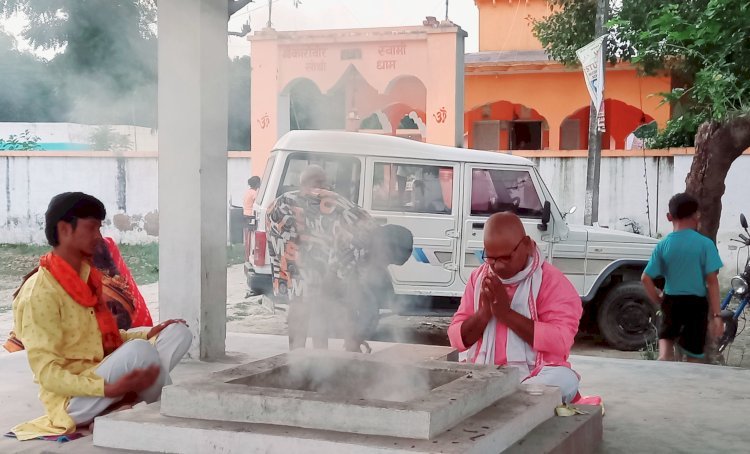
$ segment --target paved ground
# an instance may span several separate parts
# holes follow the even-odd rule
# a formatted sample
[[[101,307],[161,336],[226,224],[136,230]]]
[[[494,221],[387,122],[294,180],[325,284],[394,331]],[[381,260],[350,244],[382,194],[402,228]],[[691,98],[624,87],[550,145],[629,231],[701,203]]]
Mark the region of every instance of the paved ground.
[[[570,359],[582,376],[582,393],[601,395],[605,401],[604,442],[601,453],[670,453],[746,452],[747,442],[746,413],[750,400],[743,391],[750,380],[750,370],[727,367],[575,356]],[[0,368],[3,378],[0,382],[0,429],[5,430],[20,421],[39,415],[42,409],[36,398],[36,386],[32,384],[25,356],[18,353],[0,357]],[[285,352],[287,347],[286,337],[282,336],[230,333],[227,340],[227,347],[232,353],[224,361],[209,363],[185,361],[173,373],[175,382],[180,383],[202,374]],[[22,443],[9,439],[0,439],[0,452],[9,454],[55,452],[83,454],[110,452],[91,447],[91,436],[63,445],[50,442],[33,441]],[[383,343],[374,343],[375,350],[385,348]],[[333,342],[331,348],[341,348],[340,342]]]
[[[642,361],[638,353],[617,352],[608,348],[596,339],[584,337],[577,341],[573,365],[582,376],[582,393],[603,395],[606,405],[604,453],[631,453],[636,452],[665,453],[744,452],[750,440],[747,435],[746,413],[750,400],[744,391],[750,380],[750,370],[724,367]],[[241,266],[229,268],[228,302],[228,350],[233,352],[224,361],[212,363],[185,362],[175,371],[175,381],[179,382],[201,374],[284,352],[287,348],[285,314],[283,305],[274,315],[256,298],[246,299]],[[40,415],[41,409],[24,355],[8,355],[0,348],[0,434],[19,421]],[[377,339],[413,343],[444,344],[448,318],[433,315],[396,316],[383,312]],[[89,438],[65,445],[43,442],[30,442],[22,444],[10,439],[0,439],[0,453],[30,452],[100,453],[105,451],[93,447]],[[158,284],[142,286],[142,290],[154,317],[158,320]],[[12,327],[12,316],[7,305],[0,305],[0,340]],[[747,366],[749,358],[743,358],[749,336],[744,336],[742,344],[734,347],[729,357]],[[9,301],[9,296],[17,283],[0,281],[0,301]],[[375,348],[382,348],[382,344],[374,343]],[[630,359],[604,358],[600,356],[626,358]]]

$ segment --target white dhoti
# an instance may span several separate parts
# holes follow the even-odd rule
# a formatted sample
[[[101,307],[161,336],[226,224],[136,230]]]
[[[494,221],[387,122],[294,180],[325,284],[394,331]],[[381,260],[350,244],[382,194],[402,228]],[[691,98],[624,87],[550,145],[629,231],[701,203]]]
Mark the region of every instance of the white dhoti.
[[[192,342],[192,335],[188,327],[180,323],[176,323],[167,327],[158,335],[154,346],[148,341],[139,339],[128,341],[106,358],[96,369],[96,374],[103,378],[106,383],[113,383],[134,370],[159,365],[161,370],[157,379],[153,385],[139,394],[137,401],[154,402],[160,399],[162,388],[172,383],[170,373],[187,352]],[[73,397],[68,404],[67,412],[77,425],[83,425],[89,423],[113,404],[121,400],[123,396],[113,398],[103,397]]]
[[[524,384],[539,384],[558,387],[562,395],[562,399],[564,403],[570,403],[578,392],[579,384],[579,378],[574,371],[567,367],[561,366],[544,366],[536,376],[530,377],[523,381]]]

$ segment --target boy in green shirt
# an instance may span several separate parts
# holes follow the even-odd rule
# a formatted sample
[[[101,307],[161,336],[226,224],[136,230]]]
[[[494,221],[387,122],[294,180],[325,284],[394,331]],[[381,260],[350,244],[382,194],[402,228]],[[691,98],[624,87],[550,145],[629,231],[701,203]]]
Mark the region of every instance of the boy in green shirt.
[[[720,302],[718,272],[723,265],[715,244],[708,238],[697,232],[698,222],[698,201],[689,194],[681,193],[674,196],[669,203],[668,220],[673,223],[674,231],[662,240],[656,247],[642,277],[643,286],[653,303],[661,305],[662,321],[659,333],[659,360],[674,361],[674,343],[677,339],[681,348],[691,362],[702,362],[704,357],[704,347],[710,314],[711,335],[719,337],[724,326],[720,317]],[[660,294],[653,281],[660,277],[665,279],[664,292]]]

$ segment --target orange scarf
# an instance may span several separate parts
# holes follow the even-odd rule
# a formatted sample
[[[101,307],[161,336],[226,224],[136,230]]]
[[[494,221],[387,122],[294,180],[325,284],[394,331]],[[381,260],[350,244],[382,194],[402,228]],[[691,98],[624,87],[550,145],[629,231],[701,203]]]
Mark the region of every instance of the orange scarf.
[[[105,356],[109,355],[123,343],[116,321],[112,314],[107,307],[102,297],[102,274],[95,268],[91,266],[87,284],[66,261],[52,253],[48,253],[40,258],[40,267],[45,268],[77,303],[85,307],[93,308],[97,319],[102,338],[102,343]]]

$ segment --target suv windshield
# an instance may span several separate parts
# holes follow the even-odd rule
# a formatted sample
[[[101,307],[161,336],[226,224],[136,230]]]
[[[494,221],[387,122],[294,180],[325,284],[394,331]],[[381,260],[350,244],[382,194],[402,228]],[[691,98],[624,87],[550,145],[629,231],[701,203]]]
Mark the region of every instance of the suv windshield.
[[[358,203],[359,195],[361,164],[358,158],[354,157],[317,153],[304,153],[300,152],[291,154],[287,160],[286,164],[276,196],[299,189],[299,183],[302,172],[310,165],[318,165],[325,170],[331,189],[354,203]]]

